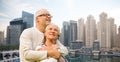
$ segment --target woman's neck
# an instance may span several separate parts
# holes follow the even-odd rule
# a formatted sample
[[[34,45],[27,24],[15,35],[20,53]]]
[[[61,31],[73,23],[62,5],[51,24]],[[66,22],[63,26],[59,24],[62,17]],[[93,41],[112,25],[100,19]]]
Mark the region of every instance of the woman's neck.
[[[53,40],[46,40],[45,45],[47,46],[51,46],[55,44]]]

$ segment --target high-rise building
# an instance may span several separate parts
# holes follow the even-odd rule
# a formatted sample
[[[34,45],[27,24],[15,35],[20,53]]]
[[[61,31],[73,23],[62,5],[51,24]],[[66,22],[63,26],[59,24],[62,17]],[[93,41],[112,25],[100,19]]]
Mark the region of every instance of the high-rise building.
[[[111,44],[111,48],[117,47],[116,46],[116,40],[117,32],[117,28],[115,24],[114,23],[114,18],[110,17],[111,18],[108,18],[109,23],[110,21],[110,29],[111,33],[109,34],[111,34],[110,38]]]
[[[76,42],[77,38],[77,22],[78,21],[70,20],[70,36],[69,34],[70,38],[70,48],[72,48],[72,44],[74,43],[71,42]]]
[[[71,42],[75,42],[77,39],[77,21],[71,20],[70,21],[70,40]]]
[[[14,19],[10,22],[10,26],[7,27],[7,44],[15,45],[19,44],[19,39],[20,35],[24,29],[28,28],[33,26],[34,23],[33,22],[34,18],[33,20],[34,17],[32,16],[34,15],[23,11],[22,14],[22,18],[18,18]]]
[[[110,50],[111,48],[111,35],[112,37],[111,31],[111,27],[110,22],[107,18],[106,25],[106,44],[105,48],[106,50]]]
[[[98,35],[98,39],[100,42],[100,47],[101,49],[105,49],[106,45],[106,28],[107,18],[107,14],[103,12],[104,13],[102,13],[98,16],[100,16],[100,21],[98,23],[98,29],[97,27],[98,33],[97,31]]]
[[[19,38],[21,33],[23,29],[23,24],[24,26],[23,21],[21,18],[16,18],[18,19],[15,19],[10,22],[10,26],[7,27],[7,44],[15,45],[19,44]]]
[[[114,47],[119,48],[120,51],[120,27],[119,25],[118,32],[116,39],[116,46]]]
[[[84,20],[85,19],[81,18],[78,20],[77,28],[77,32],[78,36],[77,34],[77,40],[83,40],[81,41],[85,42],[85,27]]]
[[[22,12],[22,17],[23,23],[26,23],[26,27],[24,28],[28,28],[33,26],[34,24],[34,20],[33,22],[34,18],[34,15],[30,13],[23,11]]]
[[[103,13],[100,14],[100,21],[98,23],[98,28],[97,26],[98,32],[97,31],[98,37],[99,42],[100,40],[100,46],[101,50],[109,50],[113,47],[115,46],[115,42],[116,32],[116,25],[114,23],[114,19],[112,18],[107,18],[107,14],[103,12]]]
[[[3,44],[4,42],[4,31],[0,31],[0,44]]]
[[[61,33],[59,33],[59,37],[58,39],[64,46],[63,35],[62,33]]]
[[[70,40],[70,23],[65,21],[64,20],[63,25],[62,32],[63,42],[65,46],[69,46]]]
[[[85,45],[88,47],[92,47],[93,43],[93,41],[97,39],[96,34],[97,36],[96,31],[96,23],[94,17],[91,15],[90,14],[87,18],[85,30],[85,36],[86,40],[85,41]]]

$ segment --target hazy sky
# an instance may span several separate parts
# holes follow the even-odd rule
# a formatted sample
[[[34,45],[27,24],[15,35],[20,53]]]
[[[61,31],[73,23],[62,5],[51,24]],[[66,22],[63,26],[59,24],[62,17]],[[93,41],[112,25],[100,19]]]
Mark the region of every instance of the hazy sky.
[[[115,24],[120,25],[120,0],[0,0],[0,23],[1,27],[0,25],[0,30],[4,30],[7,25],[9,25],[9,23],[12,19],[21,17],[21,14],[23,10],[31,13],[34,14],[34,12],[42,8],[48,9],[52,15],[53,16],[52,21],[54,23],[56,23],[61,29],[63,21],[67,21],[72,20],[78,21],[79,18],[84,18],[85,22],[86,20],[88,15],[93,15],[95,20],[98,21],[99,21],[99,15],[103,12],[107,13],[108,17],[109,19],[109,17],[113,17],[115,20]]]

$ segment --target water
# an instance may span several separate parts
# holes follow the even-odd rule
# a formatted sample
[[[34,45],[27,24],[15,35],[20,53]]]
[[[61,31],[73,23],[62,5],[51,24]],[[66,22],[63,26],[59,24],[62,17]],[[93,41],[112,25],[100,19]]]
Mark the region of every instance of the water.
[[[120,57],[112,56],[98,56],[84,55],[79,55],[81,56],[73,57],[67,56],[68,62],[120,62]]]
[[[98,56],[84,55],[80,55],[76,57],[66,56],[66,57],[68,61],[69,62],[120,62],[120,57],[112,56]],[[9,62],[20,62],[18,58],[17,60],[11,61]]]

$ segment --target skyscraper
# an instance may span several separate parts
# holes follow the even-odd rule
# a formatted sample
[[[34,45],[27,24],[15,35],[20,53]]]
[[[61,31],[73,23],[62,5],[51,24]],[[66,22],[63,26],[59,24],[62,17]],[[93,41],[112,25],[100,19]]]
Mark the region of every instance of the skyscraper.
[[[100,14],[100,21],[98,23],[98,29],[97,27],[98,31],[98,39],[100,42],[100,46],[101,50],[110,50],[115,44],[116,30],[116,25],[114,23],[114,19],[112,18],[107,18],[107,14],[103,12],[103,13]]]
[[[77,39],[77,21],[71,20],[70,21],[70,40],[71,42],[75,42]]]
[[[65,46],[69,46],[70,40],[70,23],[65,21],[63,23],[62,35],[64,43]]]
[[[72,43],[73,45],[75,41],[76,43],[77,37],[77,21],[71,20],[70,21],[70,48],[72,48]]]
[[[19,38],[21,33],[23,29],[23,24],[24,26],[23,21],[21,18],[17,18],[15,19],[10,22],[10,26],[7,27],[7,44],[14,45],[20,44],[19,43]]]
[[[96,36],[96,23],[94,17],[91,15],[90,14],[87,18],[85,30],[85,36],[86,40],[85,41],[85,45],[88,47],[92,47],[93,43],[93,41],[97,39]]]
[[[22,31],[27,28],[32,27],[34,23],[33,22],[34,18],[33,20],[34,17],[32,16],[34,15],[27,12],[23,11],[22,14],[22,18],[18,18],[14,19],[11,21],[10,22],[10,26],[7,27],[7,44],[15,45],[19,44],[19,38]]]
[[[34,24],[34,20],[33,22],[34,18],[34,15],[30,13],[23,11],[22,12],[22,17],[23,23],[26,23],[26,28],[32,27]]]
[[[4,42],[4,31],[0,31],[0,44],[3,44]]]
[[[116,43],[115,46],[116,44],[115,48],[119,48],[120,51],[120,27],[119,25],[118,32],[116,39]]]
[[[110,38],[111,44],[111,48],[117,47],[116,46],[116,40],[117,32],[117,28],[115,24],[114,23],[114,18],[110,17],[111,18],[108,18],[109,23],[110,21],[110,28],[111,34],[110,32],[111,36]]]
[[[100,42],[100,47],[101,49],[105,49],[106,45],[106,28],[107,18],[107,14],[103,12],[102,14],[101,12],[100,16],[99,14],[100,20],[98,23],[98,29],[97,27],[98,33],[98,39]]]
[[[77,40],[83,40],[81,41],[85,42],[85,27],[84,20],[85,19],[81,18],[78,20],[77,28],[77,32],[78,36],[77,34]]]

